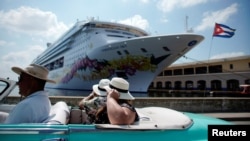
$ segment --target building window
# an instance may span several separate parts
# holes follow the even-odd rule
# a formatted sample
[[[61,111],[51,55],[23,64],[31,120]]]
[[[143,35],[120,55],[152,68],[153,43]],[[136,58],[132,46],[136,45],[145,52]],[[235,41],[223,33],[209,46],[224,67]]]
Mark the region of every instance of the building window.
[[[234,79],[229,79],[231,80],[227,80],[227,90],[234,91],[239,90],[239,81]]]
[[[167,89],[171,89],[172,87],[172,85],[170,81],[166,81],[165,84],[165,88]]]
[[[194,74],[194,68],[185,68],[184,71],[184,75]]]
[[[206,88],[206,81],[204,80],[201,80],[197,81],[197,89],[200,90],[205,90]]]
[[[172,76],[172,70],[165,70],[164,73],[165,76]]]
[[[155,84],[157,84],[156,88],[162,88],[162,82],[158,82]]]
[[[186,86],[186,90],[192,90],[193,88],[193,81],[186,81],[185,88]]]
[[[212,66],[209,66],[209,73],[221,73],[222,71],[222,65],[216,65]]]
[[[182,75],[182,69],[175,69],[174,71],[174,75]]]
[[[211,90],[221,90],[222,88],[222,82],[219,80],[212,80],[211,83]]]
[[[174,85],[175,90],[181,90],[182,89],[181,85],[182,85],[181,81],[175,81],[175,87]]]
[[[206,74],[207,72],[207,67],[197,67],[195,68],[196,74]]]
[[[233,64],[230,64],[230,69],[233,69]]]

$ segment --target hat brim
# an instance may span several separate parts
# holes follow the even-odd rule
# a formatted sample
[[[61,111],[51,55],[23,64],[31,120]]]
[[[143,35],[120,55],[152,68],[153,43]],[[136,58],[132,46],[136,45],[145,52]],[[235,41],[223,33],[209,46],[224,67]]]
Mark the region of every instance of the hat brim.
[[[40,78],[26,71],[19,67],[12,67],[12,71],[18,74],[19,76],[21,73],[25,73],[36,78],[44,80],[51,83],[56,83],[56,81],[48,79]]]
[[[124,93],[120,92],[119,91],[120,95],[119,99],[132,100],[136,99],[129,93],[131,92]]]
[[[92,88],[95,93],[100,96],[106,96],[108,94],[106,93],[108,92],[104,91],[98,89],[98,84],[95,84],[95,86],[94,84]]]
[[[120,95],[119,99],[130,100],[134,100],[135,98],[131,95],[129,91],[126,93],[120,92],[118,91]],[[108,91],[112,90],[110,89],[113,89],[108,86],[103,87]]]

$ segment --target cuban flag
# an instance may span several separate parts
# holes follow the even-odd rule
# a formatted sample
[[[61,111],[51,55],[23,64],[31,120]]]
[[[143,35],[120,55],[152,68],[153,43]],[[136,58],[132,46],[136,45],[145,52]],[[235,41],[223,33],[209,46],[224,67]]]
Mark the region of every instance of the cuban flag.
[[[234,35],[235,29],[233,29],[228,26],[221,24],[215,23],[214,31],[213,36],[217,37],[230,38]]]

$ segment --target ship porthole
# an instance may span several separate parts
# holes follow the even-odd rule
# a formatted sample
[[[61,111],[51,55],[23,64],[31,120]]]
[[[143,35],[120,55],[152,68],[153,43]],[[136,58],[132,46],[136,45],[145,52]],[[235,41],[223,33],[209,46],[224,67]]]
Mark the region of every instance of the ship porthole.
[[[141,48],[141,51],[145,53],[148,51],[144,48]]]
[[[167,47],[165,46],[162,48],[166,51],[170,51],[171,50]]]
[[[188,43],[188,46],[193,46],[198,42],[195,40],[191,41]]]

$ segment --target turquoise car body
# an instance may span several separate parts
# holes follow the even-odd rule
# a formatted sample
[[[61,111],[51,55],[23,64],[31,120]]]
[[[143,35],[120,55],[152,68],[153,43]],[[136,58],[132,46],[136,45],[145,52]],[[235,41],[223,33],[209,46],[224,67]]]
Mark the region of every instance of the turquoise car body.
[[[154,130],[138,130],[116,129],[100,129],[96,127],[96,125],[73,124],[63,125],[41,124],[4,124],[0,125],[0,137],[2,141],[76,141],[80,140],[89,141],[89,140],[94,141],[106,140],[111,141],[121,141],[136,140],[151,141],[155,140],[168,141],[207,141],[208,137],[208,125],[227,125],[232,123],[222,120],[218,119],[197,114],[184,113],[193,120],[193,124],[186,129],[176,129]]]

